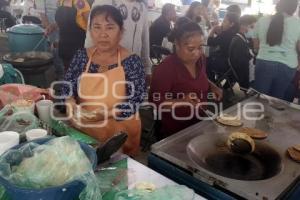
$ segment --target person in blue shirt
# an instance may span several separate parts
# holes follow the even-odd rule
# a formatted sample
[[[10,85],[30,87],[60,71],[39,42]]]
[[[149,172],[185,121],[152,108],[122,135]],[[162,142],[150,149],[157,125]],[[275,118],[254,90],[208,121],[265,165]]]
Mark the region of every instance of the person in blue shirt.
[[[298,17],[293,16],[297,9],[298,1],[296,0],[280,0],[276,7],[276,14],[260,18],[255,27],[254,36],[254,45],[258,51],[255,73],[254,89],[260,92],[273,97],[290,101],[290,97],[286,93],[291,89],[293,78],[295,77],[298,61],[297,49],[300,50],[299,41],[300,43],[300,21]]]

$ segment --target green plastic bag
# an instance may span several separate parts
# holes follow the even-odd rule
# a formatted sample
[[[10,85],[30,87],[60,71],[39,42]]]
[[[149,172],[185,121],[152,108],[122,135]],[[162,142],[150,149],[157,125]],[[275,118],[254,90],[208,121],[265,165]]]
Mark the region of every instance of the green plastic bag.
[[[76,140],[87,144],[94,145],[98,144],[98,141],[95,139],[73,128],[67,125],[63,122],[62,121],[52,120],[51,123],[51,127],[53,131],[53,135],[54,134],[58,136],[64,136],[68,135],[69,136]]]
[[[193,200],[195,196],[195,195],[194,191],[190,189],[185,186],[177,185],[173,185],[175,186],[167,186],[160,188],[157,189],[152,192],[151,192],[144,190],[133,189],[131,190],[125,190],[120,192],[116,194],[114,200]]]
[[[24,83],[24,80],[22,74],[18,71],[10,64],[6,63],[2,63],[1,65],[0,63],[0,70],[2,70],[2,72],[0,78],[0,85],[11,83]]]

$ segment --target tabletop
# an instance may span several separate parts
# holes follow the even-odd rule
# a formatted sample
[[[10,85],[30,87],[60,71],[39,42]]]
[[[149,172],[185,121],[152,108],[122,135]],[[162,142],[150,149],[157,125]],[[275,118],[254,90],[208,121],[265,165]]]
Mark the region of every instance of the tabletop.
[[[129,157],[122,155],[123,158],[113,164],[110,163],[103,167],[104,171],[107,169],[115,170],[116,174],[119,174],[114,177],[113,183],[115,188],[122,190],[125,188],[129,189],[133,189],[140,183],[147,183],[155,185],[155,188],[161,188],[165,186],[178,186],[178,184],[171,180],[158,173],[144,165],[136,161]],[[114,191],[114,192],[104,195],[103,200],[108,200],[112,199],[112,196],[118,191]],[[194,200],[202,200],[206,198],[204,198],[196,194],[195,193]],[[119,179],[123,179],[123,183],[125,181],[123,188],[119,185],[122,180]],[[106,177],[105,172],[101,171],[103,172],[97,175]],[[116,172],[121,169],[122,167],[123,171]]]

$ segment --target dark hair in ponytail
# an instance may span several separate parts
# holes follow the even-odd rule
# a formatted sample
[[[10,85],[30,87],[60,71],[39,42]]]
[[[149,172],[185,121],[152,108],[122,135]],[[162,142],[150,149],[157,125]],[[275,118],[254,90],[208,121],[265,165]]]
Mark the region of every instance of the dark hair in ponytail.
[[[192,22],[192,20],[186,17],[181,17],[177,19],[175,23],[175,25],[173,31],[170,32],[168,36],[168,41],[174,43],[175,41],[175,35],[177,31],[178,33],[178,29],[184,25],[185,24]]]
[[[203,32],[200,26],[196,23],[191,21],[192,22],[188,22],[184,23],[172,31],[174,31],[174,37],[175,41],[180,41],[187,39],[192,36],[196,34],[203,36]]]
[[[284,14],[293,15],[297,8],[298,2],[298,0],[280,0],[277,5],[276,8],[277,11],[275,15],[272,16],[271,22],[268,29],[267,34],[266,42],[271,46],[280,45],[282,41],[284,29]]]
[[[197,1],[193,1],[190,6],[185,15],[185,17],[190,18],[188,19],[194,20],[195,17],[194,10],[203,5],[201,3]]]

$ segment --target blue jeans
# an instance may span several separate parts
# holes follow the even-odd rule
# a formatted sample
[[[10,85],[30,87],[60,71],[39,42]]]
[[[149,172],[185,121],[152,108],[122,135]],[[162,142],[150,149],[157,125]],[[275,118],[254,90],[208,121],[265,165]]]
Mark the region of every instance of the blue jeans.
[[[294,69],[291,68],[284,64],[278,62],[262,60],[261,59],[257,59],[256,63],[255,74],[255,80],[253,86],[254,89],[260,92],[270,96],[285,100],[289,100],[290,102],[289,95],[286,94],[288,94],[291,88],[290,88],[296,72],[296,68]]]

